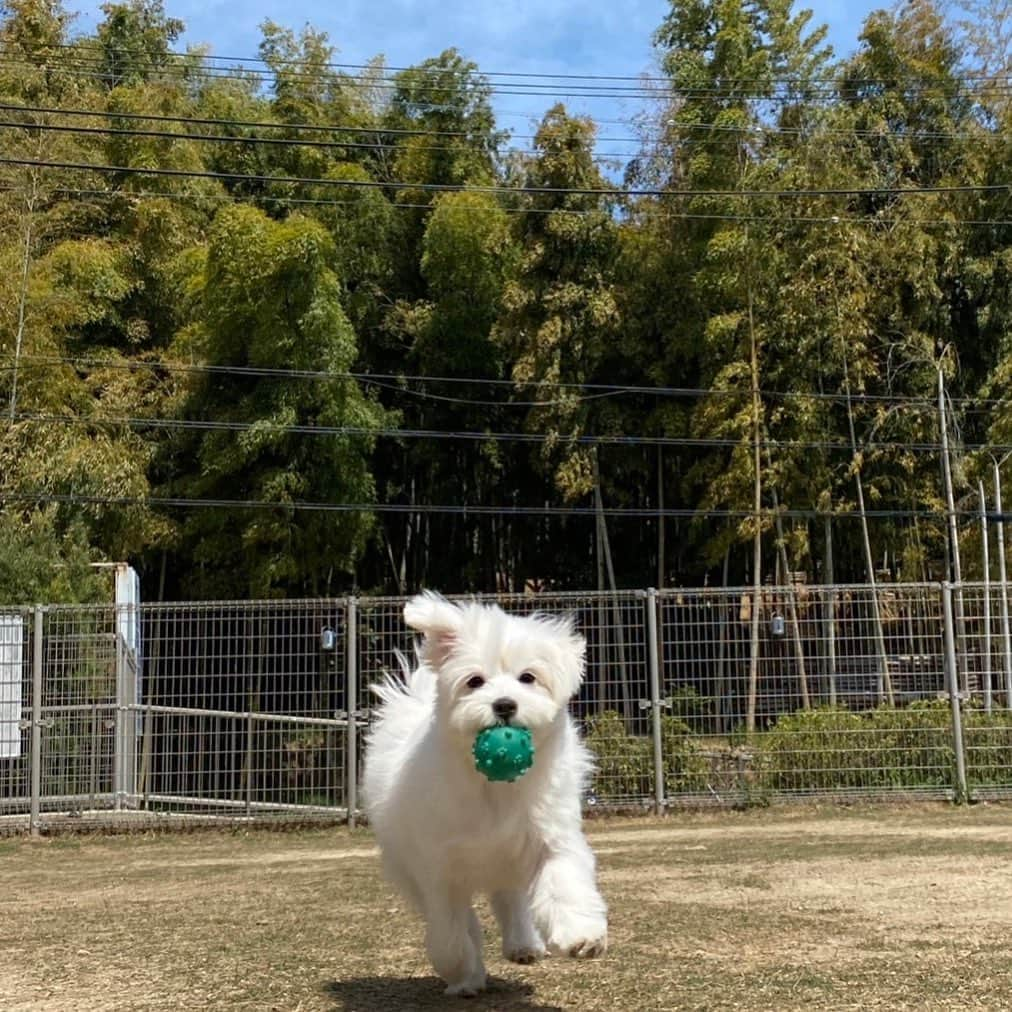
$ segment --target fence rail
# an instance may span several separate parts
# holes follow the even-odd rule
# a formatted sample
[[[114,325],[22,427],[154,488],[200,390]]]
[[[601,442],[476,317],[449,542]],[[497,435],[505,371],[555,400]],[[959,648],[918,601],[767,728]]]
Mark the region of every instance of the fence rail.
[[[571,707],[598,762],[585,802],[588,808],[666,808],[689,804],[744,804],[817,797],[925,796],[956,799],[1012,796],[1012,650],[1006,621],[1008,585],[764,586],[758,595],[750,588],[550,594],[494,597],[507,611],[573,614],[588,643],[586,680]],[[364,731],[373,715],[366,686],[397,666],[396,651],[411,652],[413,636],[403,623],[401,598],[97,606],[43,606],[0,610],[0,830],[38,832],[68,824],[170,825],[187,822],[356,819]]]

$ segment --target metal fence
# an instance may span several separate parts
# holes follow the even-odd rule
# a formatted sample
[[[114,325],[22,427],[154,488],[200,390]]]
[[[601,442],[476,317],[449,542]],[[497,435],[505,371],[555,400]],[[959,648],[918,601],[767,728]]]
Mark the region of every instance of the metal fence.
[[[571,707],[598,762],[586,807],[663,809],[685,804],[750,804],[807,797],[914,796],[960,799],[1012,796],[1012,649],[1007,585],[922,584],[869,586],[765,586],[757,597],[751,588],[503,596],[495,599],[509,611],[572,614],[588,642],[587,680]],[[401,598],[346,598],[308,601],[224,602],[92,607],[45,606],[0,610],[0,832],[98,824],[141,825],[231,821],[356,819],[364,731],[372,715],[368,685],[396,666],[395,650],[411,653],[412,635],[401,619]]]

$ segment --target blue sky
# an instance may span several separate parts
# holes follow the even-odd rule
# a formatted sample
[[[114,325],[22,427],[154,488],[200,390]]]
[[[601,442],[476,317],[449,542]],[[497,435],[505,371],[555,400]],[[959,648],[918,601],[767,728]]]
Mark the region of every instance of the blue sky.
[[[164,0],[167,12],[187,23],[186,43],[207,43],[217,55],[255,56],[259,39],[258,25],[267,18],[296,29],[307,23],[328,32],[341,60],[356,64],[383,53],[391,66],[410,65],[454,45],[486,71],[631,75],[655,69],[650,37],[669,7],[663,0],[627,0],[623,2],[590,4],[576,0],[514,0],[510,3],[481,0],[443,0],[442,4],[419,0],[329,0],[246,0]],[[846,55],[856,48],[860,25],[870,11],[889,4],[867,0],[815,0],[807,5],[814,11],[813,24],[828,24],[829,40],[838,55]],[[539,117],[551,100],[503,96],[496,103],[501,125],[515,132]],[[610,117],[627,120],[632,110],[616,101],[595,101],[592,107],[570,102],[572,111],[592,113],[603,125]],[[71,3],[67,6],[80,12],[75,29],[89,33],[100,18],[99,3]]]

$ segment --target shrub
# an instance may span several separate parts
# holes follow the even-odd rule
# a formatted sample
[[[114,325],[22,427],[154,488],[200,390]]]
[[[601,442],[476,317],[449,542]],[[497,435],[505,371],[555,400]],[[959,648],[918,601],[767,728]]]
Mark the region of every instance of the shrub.
[[[956,778],[951,709],[948,699],[923,700],[904,707],[883,706],[859,713],[837,706],[783,714],[771,729],[748,738],[739,730],[733,736],[724,767],[711,769],[684,719],[664,716],[662,726],[666,794],[705,791],[711,785],[720,794],[735,790],[760,800],[779,793],[955,788]],[[654,791],[653,745],[650,736],[632,735],[619,712],[606,711],[587,720],[587,743],[598,760],[593,792],[601,802],[651,798]],[[967,789],[1012,786],[1012,713],[1002,709],[989,714],[976,707],[963,707]]]
[[[595,798],[604,802],[654,797],[654,757],[652,736],[631,735],[622,716],[614,710],[607,710],[588,719],[585,740],[596,760],[596,773],[593,786]],[[690,727],[677,717],[663,716],[661,726],[665,789],[668,794],[704,789],[706,784],[706,764],[693,745]]]
[[[906,708],[884,707],[857,713],[841,708],[824,708],[798,712],[780,718],[772,729],[756,738],[760,786],[769,791],[823,791],[857,789],[887,789],[949,787],[954,784],[954,756],[948,702],[924,701]]]
[[[1012,713],[1006,710],[996,710],[989,714],[982,709],[968,708],[963,711],[964,742],[967,754],[967,779],[969,788],[979,787],[1012,786]]]

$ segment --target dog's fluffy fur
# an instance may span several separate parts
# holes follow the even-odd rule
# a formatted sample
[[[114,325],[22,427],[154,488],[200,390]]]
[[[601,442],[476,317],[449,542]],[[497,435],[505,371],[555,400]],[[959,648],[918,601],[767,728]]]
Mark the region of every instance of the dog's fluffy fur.
[[[606,907],[595,884],[595,860],[581,830],[581,794],[592,764],[566,709],[583,678],[585,644],[568,619],[508,615],[496,606],[456,605],[428,592],[410,599],[403,612],[408,625],[422,634],[418,667],[412,672],[403,661],[405,680],[373,687],[383,702],[369,736],[364,778],[366,810],[381,847],[386,874],[425,918],[428,956],[452,995],[473,995],[485,987],[481,929],[471,904],[475,893],[487,893],[502,931],[504,956],[518,963],[531,963],[549,951],[583,958],[603,954],[607,943]],[[535,748],[534,767],[513,783],[489,782],[475,769],[472,748],[476,735],[508,711],[507,699],[516,705],[508,723],[530,728]]]

